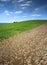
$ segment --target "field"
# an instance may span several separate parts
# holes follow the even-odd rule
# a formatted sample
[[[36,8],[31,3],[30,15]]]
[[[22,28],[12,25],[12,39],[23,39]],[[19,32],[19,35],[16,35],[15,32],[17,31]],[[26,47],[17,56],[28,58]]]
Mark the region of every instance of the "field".
[[[0,42],[0,65],[47,65],[47,24],[44,24],[37,27],[35,29],[32,30],[32,29],[26,32],[24,32],[16,36],[14,36],[1,42]],[[25,27],[27,29],[27,27]],[[35,22],[36,23],[36,22]],[[16,25],[16,24],[15,25]],[[35,24],[36,25],[36,24]],[[37,25],[38,25],[38,24]]]
[[[22,32],[24,32],[32,29],[38,26],[47,22],[47,20],[28,20],[30,21],[25,21],[13,23],[5,24],[0,24],[0,41],[1,41],[8,38],[18,34]]]

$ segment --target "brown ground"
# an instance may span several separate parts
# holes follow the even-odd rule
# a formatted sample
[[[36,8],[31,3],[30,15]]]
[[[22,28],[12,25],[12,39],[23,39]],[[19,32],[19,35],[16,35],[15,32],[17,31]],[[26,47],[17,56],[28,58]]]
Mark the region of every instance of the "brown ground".
[[[10,38],[2,42],[0,42],[0,65],[47,65],[47,24],[43,24],[45,25],[42,25],[34,29],[27,32],[26,32],[19,34],[21,35],[15,36],[12,38]]]

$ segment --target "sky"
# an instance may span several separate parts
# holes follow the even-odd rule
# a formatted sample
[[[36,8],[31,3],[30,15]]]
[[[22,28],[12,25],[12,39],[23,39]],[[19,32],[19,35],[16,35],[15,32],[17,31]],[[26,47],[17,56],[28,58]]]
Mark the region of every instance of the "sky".
[[[18,21],[29,20],[39,20],[44,19],[42,20],[47,20],[47,0],[0,0],[0,23],[11,23],[15,21],[16,21],[20,22]]]

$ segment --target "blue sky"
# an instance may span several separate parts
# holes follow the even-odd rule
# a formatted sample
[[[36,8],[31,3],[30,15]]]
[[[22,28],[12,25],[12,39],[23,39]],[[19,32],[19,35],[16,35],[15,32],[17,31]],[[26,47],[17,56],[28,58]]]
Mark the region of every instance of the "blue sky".
[[[9,23],[15,21],[21,21],[26,20],[30,20],[43,19],[47,19],[47,0],[0,0],[0,23]]]

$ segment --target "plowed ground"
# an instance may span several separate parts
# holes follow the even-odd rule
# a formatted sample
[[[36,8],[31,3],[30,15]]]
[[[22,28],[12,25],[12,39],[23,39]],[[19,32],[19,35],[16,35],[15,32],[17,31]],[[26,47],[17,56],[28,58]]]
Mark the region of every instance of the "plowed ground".
[[[4,42],[0,42],[0,65],[47,65],[47,24],[43,24],[45,25],[42,25],[34,29],[27,32],[24,32],[18,35],[3,41]]]

